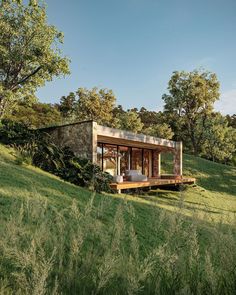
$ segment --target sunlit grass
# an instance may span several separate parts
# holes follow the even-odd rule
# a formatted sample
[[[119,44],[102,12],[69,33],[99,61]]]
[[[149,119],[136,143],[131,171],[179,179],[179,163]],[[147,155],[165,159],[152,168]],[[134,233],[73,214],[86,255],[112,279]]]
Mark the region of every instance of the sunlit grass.
[[[96,194],[66,182],[35,167],[16,164],[13,152],[0,145],[0,293],[7,294],[153,294],[153,290],[158,294],[169,294],[174,291],[180,294],[224,294],[227,288],[227,294],[234,294],[236,279],[235,223],[236,197],[233,188],[235,184],[235,169],[188,156],[184,162],[186,172],[197,177],[199,186],[191,186],[181,191],[154,190],[140,195],[118,195]],[[202,174],[205,178],[201,179]]]

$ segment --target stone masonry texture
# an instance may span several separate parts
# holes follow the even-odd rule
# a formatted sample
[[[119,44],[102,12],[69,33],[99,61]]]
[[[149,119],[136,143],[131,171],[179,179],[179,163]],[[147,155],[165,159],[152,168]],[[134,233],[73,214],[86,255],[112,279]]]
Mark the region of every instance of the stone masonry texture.
[[[94,122],[90,121],[82,122],[77,124],[73,124],[48,128],[42,131],[48,133],[51,137],[52,141],[57,145],[61,147],[68,147],[78,156],[83,158],[87,158],[94,162],[94,146],[95,142],[93,128],[94,130]]]

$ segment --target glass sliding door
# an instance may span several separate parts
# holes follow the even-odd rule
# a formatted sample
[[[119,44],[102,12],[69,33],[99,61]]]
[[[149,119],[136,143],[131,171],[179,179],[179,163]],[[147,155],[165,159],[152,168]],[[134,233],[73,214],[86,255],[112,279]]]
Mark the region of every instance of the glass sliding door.
[[[117,146],[115,145],[103,144],[103,171],[107,172],[114,176],[115,175],[117,175]]]
[[[153,176],[152,175],[152,168],[153,164],[152,155],[152,150],[133,147],[113,145],[113,144],[98,143],[97,148],[97,165],[104,171],[109,173],[114,176],[115,175],[123,175],[127,172],[125,171],[130,169],[137,170],[149,177]]]
[[[119,146],[118,149],[118,173],[121,175],[125,174],[126,170],[130,170],[131,164],[131,148],[124,146]]]
[[[139,148],[132,148],[132,155],[131,157],[132,161],[132,165],[131,165],[133,170],[139,170],[141,173],[143,169],[142,170],[143,156],[143,150]]]
[[[102,171],[103,169],[103,150],[102,143],[98,143],[97,148],[97,164],[101,169]]]
[[[152,175],[152,151],[147,149],[144,149],[143,156],[143,174],[144,174],[149,177],[153,176]]]

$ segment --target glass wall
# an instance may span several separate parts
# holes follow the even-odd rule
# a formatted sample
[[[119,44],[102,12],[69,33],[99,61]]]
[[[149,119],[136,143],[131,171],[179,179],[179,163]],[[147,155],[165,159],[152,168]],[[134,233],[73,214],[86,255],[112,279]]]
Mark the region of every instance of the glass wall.
[[[126,171],[131,169],[135,170],[139,170],[143,174],[149,177],[153,176],[152,175],[152,150],[132,147],[113,145],[112,144],[98,143],[97,148],[97,163],[103,171],[107,172],[114,176],[115,175],[124,175]]]
[[[117,146],[113,145],[105,144],[103,144],[103,171],[107,172],[114,176],[115,175],[117,175]]]
[[[139,170],[141,173],[143,169],[142,170],[142,166],[143,160],[142,162],[143,156],[143,150],[139,148],[132,148],[132,169],[135,170]]]
[[[103,159],[102,155],[103,157],[102,152],[103,154],[102,147],[103,144],[102,143],[98,143],[97,148],[97,164],[103,171]]]
[[[149,177],[153,176],[152,175],[152,151],[147,149],[144,149],[143,152],[143,174],[144,174]]]
[[[126,171],[126,170],[130,170],[131,164],[131,149],[130,147],[120,146],[118,148],[118,170],[121,170],[119,171],[118,171],[120,175],[124,175]]]

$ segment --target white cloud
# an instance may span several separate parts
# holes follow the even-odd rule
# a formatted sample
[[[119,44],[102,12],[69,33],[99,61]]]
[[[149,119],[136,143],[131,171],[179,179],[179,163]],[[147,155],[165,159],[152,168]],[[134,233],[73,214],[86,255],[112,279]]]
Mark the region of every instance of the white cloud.
[[[233,115],[231,114],[236,114],[236,89],[232,89],[221,94],[220,100],[215,103],[215,109],[225,115],[228,114]]]

